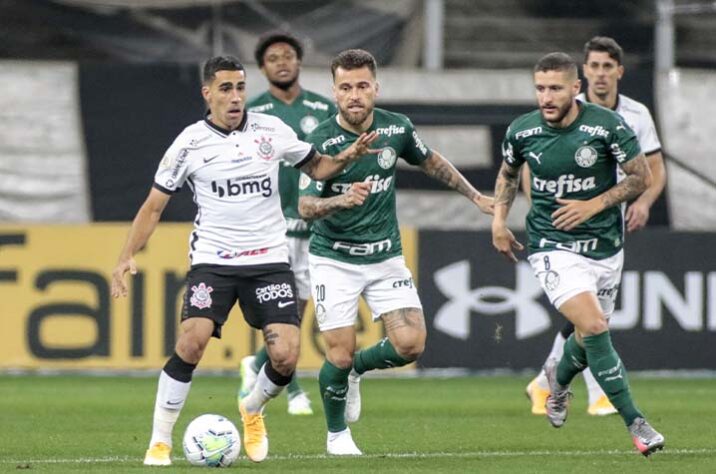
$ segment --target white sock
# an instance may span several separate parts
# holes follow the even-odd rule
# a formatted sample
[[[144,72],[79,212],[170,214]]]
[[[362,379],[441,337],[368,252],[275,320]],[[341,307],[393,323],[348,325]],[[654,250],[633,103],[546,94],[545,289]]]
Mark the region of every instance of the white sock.
[[[244,405],[248,413],[254,414],[255,413],[261,412],[268,401],[278,396],[285,387],[274,384],[266,375],[265,368],[267,363],[262,366],[257,376],[256,382],[251,392],[244,400]]]
[[[350,437],[350,428],[347,427],[347,428],[341,431],[337,432],[332,432],[328,431],[327,437],[329,442],[331,442],[335,440],[343,435],[347,433]]]
[[[546,360],[553,358],[558,361],[560,360],[563,354],[563,350],[564,346],[566,340],[559,331],[554,339],[552,348]],[[535,380],[539,387],[543,389],[548,390],[549,388],[549,384],[545,374],[544,370],[541,370]]]
[[[174,379],[163,370],[159,377],[157,392],[154,410],[152,434],[150,442],[150,446],[158,442],[162,442],[172,447],[172,431],[187,397],[192,382],[181,382]]]
[[[585,368],[582,372],[588,391],[588,401],[589,405],[595,403],[601,396],[605,394],[599,385],[594,376],[589,368]]]
[[[562,358],[564,347],[566,340],[560,332],[558,332],[554,339],[553,344],[551,351],[548,356],[548,359],[553,358],[558,361]]]

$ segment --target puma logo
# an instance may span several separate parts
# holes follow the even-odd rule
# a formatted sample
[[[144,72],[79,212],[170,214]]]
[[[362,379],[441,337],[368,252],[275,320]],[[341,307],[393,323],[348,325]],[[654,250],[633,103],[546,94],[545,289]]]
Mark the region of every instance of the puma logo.
[[[541,157],[543,153],[536,154],[533,152],[529,152],[529,156],[533,158],[540,166],[541,164]]]

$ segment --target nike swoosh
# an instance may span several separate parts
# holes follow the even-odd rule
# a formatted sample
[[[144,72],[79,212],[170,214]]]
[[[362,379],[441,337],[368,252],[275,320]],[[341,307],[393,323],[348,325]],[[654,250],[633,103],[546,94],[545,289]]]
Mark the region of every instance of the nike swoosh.
[[[178,405],[182,403],[182,401],[180,400],[178,401],[166,401],[167,405]]]
[[[279,308],[283,308],[288,306],[294,304],[294,301],[289,301],[285,302],[278,302],[278,306]]]
[[[204,158],[203,160],[205,164],[208,163],[218,157],[220,155],[216,155],[210,158]]]

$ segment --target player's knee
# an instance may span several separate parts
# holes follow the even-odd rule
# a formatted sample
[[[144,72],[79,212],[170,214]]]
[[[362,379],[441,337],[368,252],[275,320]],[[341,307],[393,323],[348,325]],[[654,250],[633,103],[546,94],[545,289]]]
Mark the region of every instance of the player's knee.
[[[600,318],[589,322],[585,326],[582,331],[585,336],[589,336],[596,335],[600,334],[608,330],[608,324],[605,318]]]
[[[285,376],[289,375],[294,372],[297,364],[299,355],[297,350],[292,350],[288,347],[281,348],[276,348],[271,351],[270,355],[271,363],[276,371]]]
[[[327,354],[327,358],[330,363],[336,367],[340,369],[344,369],[351,368],[353,364],[353,354],[347,350],[339,349],[341,350],[332,349]]]
[[[425,337],[424,336],[418,336],[409,340],[396,341],[394,345],[396,352],[403,358],[410,361],[416,360],[423,354],[425,347]]]
[[[201,360],[208,341],[202,341],[196,338],[186,337],[180,337],[176,344],[175,351],[185,361],[192,364],[196,364]]]

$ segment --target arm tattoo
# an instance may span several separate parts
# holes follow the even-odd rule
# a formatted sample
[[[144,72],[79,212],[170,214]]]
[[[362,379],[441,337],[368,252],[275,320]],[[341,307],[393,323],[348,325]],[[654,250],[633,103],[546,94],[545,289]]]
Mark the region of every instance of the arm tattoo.
[[[392,311],[382,314],[381,317],[384,323],[384,327],[387,333],[391,333],[391,332],[404,327],[408,327],[420,329],[425,329],[425,323],[423,314],[421,309],[415,308],[402,308],[397,310]]]
[[[605,209],[637,197],[647,188],[647,184],[649,177],[649,170],[647,162],[644,156],[640,156],[622,165],[623,171],[627,174],[626,178],[602,194],[601,198]]]
[[[512,167],[505,162],[503,162],[499,171],[495,187],[495,206],[504,205],[509,209],[511,206],[517,193],[519,185],[519,168]]]
[[[344,208],[343,195],[339,195],[328,198],[323,198],[312,196],[302,196],[299,200],[299,213],[302,218],[310,220],[319,219],[327,216]]]
[[[313,179],[315,179],[315,172],[318,167],[321,160],[326,159],[325,155],[319,154],[321,153],[316,153],[312,159],[311,159],[300,168],[300,170],[309,176]]]
[[[459,192],[472,201],[480,194],[455,167],[448,160],[438,153],[433,151],[432,156],[420,165],[424,172],[429,176],[443,183],[449,187]]]
[[[267,330],[264,335],[264,339],[265,343],[267,346],[271,346],[275,344],[279,336],[278,334],[270,330]]]

